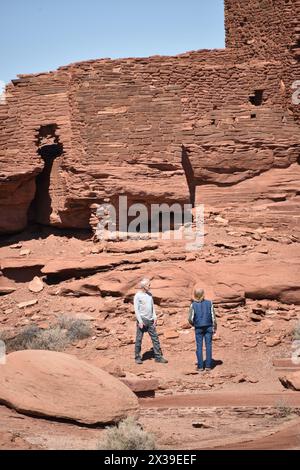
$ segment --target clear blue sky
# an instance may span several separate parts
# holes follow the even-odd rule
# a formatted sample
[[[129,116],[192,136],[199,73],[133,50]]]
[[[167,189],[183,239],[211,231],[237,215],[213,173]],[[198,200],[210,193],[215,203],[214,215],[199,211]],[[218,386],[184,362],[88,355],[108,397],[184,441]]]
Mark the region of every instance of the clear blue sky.
[[[0,80],[7,82],[20,73],[33,73],[53,70],[60,66],[78,61],[104,57],[118,58],[123,57],[143,57],[157,54],[164,55],[172,55],[191,50],[207,48],[224,48],[224,13],[223,0],[52,0],[48,1],[38,0],[1,0],[0,9]]]

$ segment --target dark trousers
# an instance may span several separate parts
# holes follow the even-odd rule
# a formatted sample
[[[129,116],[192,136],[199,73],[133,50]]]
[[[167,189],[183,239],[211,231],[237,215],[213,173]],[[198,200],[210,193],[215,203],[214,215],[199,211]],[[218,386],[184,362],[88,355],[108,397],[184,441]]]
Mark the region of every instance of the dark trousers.
[[[212,346],[213,326],[207,326],[205,327],[195,328],[196,341],[197,347],[196,356],[197,354],[198,367],[202,369],[204,368],[203,353],[203,339],[205,342],[206,351],[206,355],[205,368],[212,368]]]
[[[150,336],[153,344],[154,354],[155,358],[158,359],[162,357],[162,353],[158,336],[156,329],[154,325],[154,321],[143,319],[144,326],[142,330],[137,323],[137,326],[136,336],[135,349],[135,357],[136,359],[141,357],[141,351],[143,335],[147,332]]]

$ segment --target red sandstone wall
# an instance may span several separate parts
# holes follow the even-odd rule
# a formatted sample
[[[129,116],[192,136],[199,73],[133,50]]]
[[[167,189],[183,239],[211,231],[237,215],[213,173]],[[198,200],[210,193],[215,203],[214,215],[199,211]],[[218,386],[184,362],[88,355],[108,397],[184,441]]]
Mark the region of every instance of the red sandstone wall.
[[[299,80],[300,74],[300,0],[251,0],[247,1],[241,0],[225,0],[225,13],[226,47],[236,49],[237,60],[246,59],[260,59],[275,60],[281,62],[282,68],[280,75],[283,81],[286,93],[285,100],[285,104],[290,110],[296,120],[300,123],[300,113],[299,106],[292,105],[292,92],[291,85],[295,80]]]
[[[294,41],[295,25],[300,14],[300,0],[225,0],[225,15],[226,47],[232,48],[245,49],[244,54],[248,49],[248,53],[258,58],[280,59],[282,60],[288,57],[291,52],[291,46]]]
[[[63,154],[54,161],[49,181],[48,201],[36,201],[40,208],[34,219],[39,222],[69,227],[88,227],[89,205],[109,198],[113,203],[119,194],[127,194],[130,202],[190,202],[194,185],[212,184],[220,186],[234,185],[274,168],[286,168],[299,158],[299,128],[295,122],[300,118],[299,107],[291,105],[291,82],[299,77],[297,26],[293,13],[300,1],[250,1],[226,0],[226,25],[228,50],[194,51],[174,57],[153,57],[144,59],[100,60],[72,64],[52,73],[23,76],[8,87],[8,104],[0,108],[0,232],[20,230],[26,225],[27,217],[36,189],[36,178],[45,165],[38,152],[41,142],[39,132],[42,126],[55,126],[55,136],[45,136],[51,142],[57,139],[63,147]],[[256,90],[264,90],[261,103],[250,103]],[[47,205],[51,202],[51,212],[47,214]]]

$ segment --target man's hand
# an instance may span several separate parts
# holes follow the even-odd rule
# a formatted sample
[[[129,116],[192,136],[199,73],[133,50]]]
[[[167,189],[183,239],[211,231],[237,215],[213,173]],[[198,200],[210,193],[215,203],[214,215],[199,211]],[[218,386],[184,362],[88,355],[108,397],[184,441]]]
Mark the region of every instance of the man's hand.
[[[142,329],[144,328],[144,324],[143,323],[139,323],[139,328]]]

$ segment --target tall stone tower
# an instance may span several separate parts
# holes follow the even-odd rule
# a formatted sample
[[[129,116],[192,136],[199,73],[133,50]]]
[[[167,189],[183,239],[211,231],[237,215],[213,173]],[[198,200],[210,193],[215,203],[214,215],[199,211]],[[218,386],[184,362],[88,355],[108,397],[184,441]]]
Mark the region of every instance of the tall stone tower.
[[[249,57],[254,56],[260,59],[272,59],[279,60],[293,64],[300,60],[300,0],[225,0],[225,17],[226,39],[226,47],[239,49],[243,54]]]

